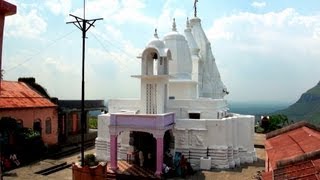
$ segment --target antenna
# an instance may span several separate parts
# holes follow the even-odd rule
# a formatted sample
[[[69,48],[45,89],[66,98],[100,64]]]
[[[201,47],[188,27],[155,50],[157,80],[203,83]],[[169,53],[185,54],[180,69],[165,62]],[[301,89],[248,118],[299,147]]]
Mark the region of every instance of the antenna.
[[[86,0],[83,0],[83,17],[85,20],[85,16],[86,4]]]
[[[75,21],[71,21],[66,23],[69,24],[71,23],[81,30],[82,34],[82,75],[81,94],[81,166],[84,166],[84,137],[86,125],[86,121],[85,119],[86,117],[84,109],[84,102],[85,96],[84,98],[85,92],[85,84],[84,80],[85,72],[85,46],[86,32],[92,27],[94,27],[94,23],[98,20],[103,20],[103,18],[91,19],[85,19],[85,0],[83,2],[84,7],[83,14],[84,17],[82,18],[78,17],[74,15],[70,14],[69,15],[75,18]],[[88,24],[88,28],[87,26]]]

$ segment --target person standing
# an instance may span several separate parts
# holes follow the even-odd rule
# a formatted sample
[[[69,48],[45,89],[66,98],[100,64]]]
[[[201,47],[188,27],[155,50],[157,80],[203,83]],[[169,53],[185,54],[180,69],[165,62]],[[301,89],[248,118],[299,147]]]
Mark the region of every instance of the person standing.
[[[139,157],[140,167],[143,167],[144,160],[144,156],[142,151],[140,149],[139,153]]]

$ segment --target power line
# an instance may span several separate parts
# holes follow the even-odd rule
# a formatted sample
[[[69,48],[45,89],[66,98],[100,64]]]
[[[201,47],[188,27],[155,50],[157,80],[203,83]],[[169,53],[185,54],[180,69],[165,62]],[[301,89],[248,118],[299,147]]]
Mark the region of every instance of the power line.
[[[120,58],[114,55],[109,51],[108,50],[100,40],[92,33],[91,33],[96,40],[101,46],[103,48],[105,52],[111,56],[112,56],[120,61],[116,61],[118,62],[122,65],[128,70],[129,70],[128,65],[122,62]],[[130,58],[130,57],[127,53],[126,55]]]
[[[43,53],[45,51],[50,47],[57,43],[59,41],[63,39],[73,33],[76,30],[73,30],[69,32],[54,40],[53,41],[52,43],[47,46],[43,49],[39,51],[30,57],[23,61],[23,62],[16,65],[12,67],[7,69],[8,70],[4,70],[7,72],[12,70],[32,60],[33,60],[34,57],[39,55]]]
[[[133,56],[129,54],[124,50],[123,49],[122,47],[116,46],[109,40],[105,38],[104,37],[99,35],[100,34],[95,34],[97,35],[102,39],[106,41],[110,46],[117,49],[123,53],[123,54],[127,56],[130,61],[134,61],[139,63],[140,61],[135,58],[134,59],[136,60],[131,60]],[[96,37],[95,37],[98,42],[102,45],[104,46],[102,42]],[[93,32],[92,34],[94,35]],[[121,46],[120,43],[119,45]]]

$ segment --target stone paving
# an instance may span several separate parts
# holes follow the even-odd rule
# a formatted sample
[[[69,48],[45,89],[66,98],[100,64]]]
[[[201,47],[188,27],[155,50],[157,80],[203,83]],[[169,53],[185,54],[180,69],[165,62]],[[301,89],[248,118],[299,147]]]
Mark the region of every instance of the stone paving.
[[[9,172],[11,176],[5,176],[4,180],[18,179],[25,180],[57,180],[55,179],[62,180],[72,180],[72,172],[71,167],[46,176],[35,174],[35,172],[60,163],[65,162],[70,163],[78,161],[80,154],[74,155],[57,160],[52,160],[48,159],[26,166],[19,168]],[[246,165],[242,165],[242,167],[228,170],[218,170],[214,169],[210,171],[201,171],[197,172],[194,176],[185,178],[186,179],[199,180],[223,179],[227,179],[234,180],[232,179],[241,180],[251,179],[257,173],[255,172],[264,170],[265,156],[265,149],[257,148],[256,150],[258,158],[258,161],[253,164]],[[263,145],[265,139],[265,135],[261,134],[255,134],[255,144]],[[94,148],[93,148],[86,151],[85,153],[93,153],[95,152]],[[177,179],[182,179],[180,178],[174,178]]]

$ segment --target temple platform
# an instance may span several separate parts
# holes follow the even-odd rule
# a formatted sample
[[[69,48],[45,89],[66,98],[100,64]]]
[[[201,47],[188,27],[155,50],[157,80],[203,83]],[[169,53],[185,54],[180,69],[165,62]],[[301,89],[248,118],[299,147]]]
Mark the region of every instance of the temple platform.
[[[128,179],[132,180],[137,179],[137,180],[156,179],[160,179],[154,175],[155,172],[139,166],[135,164],[131,164],[126,161],[123,161],[121,160],[117,162],[118,166],[118,169],[116,170],[111,170],[110,167],[110,163],[108,163],[107,168],[107,177],[116,177],[116,179]]]

